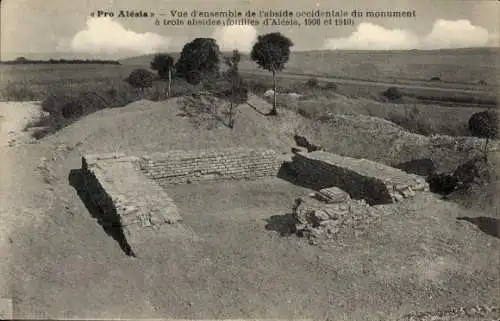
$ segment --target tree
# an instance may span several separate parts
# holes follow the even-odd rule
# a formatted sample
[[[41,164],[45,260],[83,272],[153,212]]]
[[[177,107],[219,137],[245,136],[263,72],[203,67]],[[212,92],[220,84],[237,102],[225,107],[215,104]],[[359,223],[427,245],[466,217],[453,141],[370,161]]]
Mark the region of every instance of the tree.
[[[498,123],[499,119],[498,114],[495,110],[487,110],[480,112],[476,113],[471,116],[468,122],[468,126],[470,131],[472,135],[482,138],[486,138],[485,148],[484,153],[484,157],[487,161],[488,144],[490,139],[494,139],[498,137]]]
[[[227,76],[230,83],[230,99],[229,121],[228,123],[230,128],[234,128],[234,123],[233,114],[234,104],[240,104],[248,99],[248,94],[244,82],[239,73],[238,65],[241,59],[241,56],[238,50],[233,50],[233,56],[225,58],[225,63],[229,68],[227,72]]]
[[[286,62],[288,62],[290,55],[290,49],[293,45],[291,40],[277,31],[276,33],[269,33],[258,37],[258,40],[253,47],[251,53],[251,59],[257,63],[262,69],[272,72],[273,76],[273,83],[274,97],[273,108],[269,115],[277,115],[276,102],[276,74],[284,69]]]
[[[153,74],[149,71],[145,69],[135,69],[135,70],[131,72],[131,73],[126,80],[129,84],[136,88],[139,88],[143,92],[145,88],[149,88],[152,87],[153,81]]]
[[[170,55],[161,53],[155,55],[153,60],[151,63],[151,69],[156,70],[160,78],[168,81],[167,90],[167,96],[170,96],[171,86],[172,70],[174,66],[174,59]]]
[[[186,44],[182,49],[180,57],[175,65],[176,75],[185,79],[192,84],[196,84],[207,77],[210,77],[218,74],[220,63],[220,48],[214,39],[210,38],[197,38]]]

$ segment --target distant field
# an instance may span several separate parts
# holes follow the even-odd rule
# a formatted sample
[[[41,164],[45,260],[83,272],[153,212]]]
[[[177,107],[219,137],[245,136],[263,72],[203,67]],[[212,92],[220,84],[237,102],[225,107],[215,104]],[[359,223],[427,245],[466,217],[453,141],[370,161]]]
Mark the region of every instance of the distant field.
[[[426,86],[447,88],[449,91],[438,91],[425,88],[407,88],[401,89],[406,95],[422,102],[456,106],[463,105],[470,106],[480,103],[491,106],[496,104],[496,75],[500,73],[494,49],[463,49],[458,50],[424,51],[375,51],[369,52],[339,51],[293,52],[278,83],[282,87],[289,88],[298,83],[304,83],[310,75],[338,78],[330,80],[338,83],[342,93],[353,98],[359,97],[377,99],[382,91],[391,86]],[[148,68],[153,56],[149,55],[122,60],[121,65],[85,64],[70,64],[0,65],[0,99],[7,100],[36,100],[43,100],[48,92],[59,89],[83,89],[87,90],[116,88],[136,68]],[[251,79],[261,80],[270,88],[270,73],[262,71],[244,54],[240,67],[245,76]],[[453,88],[475,90],[474,94],[449,90]],[[430,82],[430,77],[441,77],[441,82]],[[477,85],[478,80],[486,81],[486,85]],[[297,79],[291,78],[304,74],[308,76]],[[353,80],[361,80],[360,83],[345,83]],[[178,54],[173,54],[174,58],[178,58]]]
[[[489,84],[497,83],[498,68],[497,57],[498,51],[484,49],[475,51],[415,51],[393,52],[344,52],[340,51],[296,53],[292,55],[287,66],[287,72],[311,74],[359,79],[392,81],[397,80],[428,80],[433,77],[440,77],[443,81],[463,83],[475,83],[480,80],[484,80]]]
[[[498,54],[498,48],[479,48],[475,49],[461,49],[426,51],[417,50],[413,51],[330,51],[292,52],[290,59],[286,66],[286,73],[312,74],[318,76],[324,76],[381,81],[428,80],[435,76],[440,77],[443,82],[451,82],[469,84],[476,84],[480,79],[493,86],[499,82],[498,76],[500,69]],[[151,55],[124,59],[121,63],[125,65],[146,65],[153,59]],[[240,68],[249,71],[258,69],[257,65],[250,60],[248,55],[243,55]],[[173,54],[174,59],[179,54]]]
[[[26,65],[0,65],[0,84],[5,85],[9,82],[23,82],[35,84],[45,84],[63,81],[67,82],[98,81],[105,79],[114,79],[112,78],[123,79],[136,67],[132,66],[87,64],[84,65],[80,64],[28,64]]]

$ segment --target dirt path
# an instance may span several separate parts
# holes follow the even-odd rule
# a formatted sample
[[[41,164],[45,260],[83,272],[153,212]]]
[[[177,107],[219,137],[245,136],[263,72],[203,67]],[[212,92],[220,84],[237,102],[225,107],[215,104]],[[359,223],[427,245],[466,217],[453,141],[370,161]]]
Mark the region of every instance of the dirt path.
[[[36,102],[0,102],[0,109],[0,229],[0,299],[10,298],[10,285],[12,278],[10,274],[10,260],[13,254],[12,247],[15,238],[11,233],[20,226],[33,221],[42,207],[36,195],[44,193],[33,174],[36,170],[35,145],[25,145],[33,142],[28,133],[23,130],[28,123],[41,115],[40,105]],[[34,148],[26,148],[28,146]]]
[[[10,226],[5,222],[10,220],[5,217],[9,212],[9,208],[15,207],[16,199],[13,193],[16,189],[14,185],[20,186],[16,184],[15,174],[21,169],[22,163],[18,161],[19,154],[15,146],[30,141],[27,133],[23,131],[25,125],[40,114],[40,109],[37,103],[29,102],[1,102],[0,105],[0,213],[2,213],[0,231],[2,232],[1,245],[4,245],[4,237]],[[5,254],[3,247],[0,253]]]

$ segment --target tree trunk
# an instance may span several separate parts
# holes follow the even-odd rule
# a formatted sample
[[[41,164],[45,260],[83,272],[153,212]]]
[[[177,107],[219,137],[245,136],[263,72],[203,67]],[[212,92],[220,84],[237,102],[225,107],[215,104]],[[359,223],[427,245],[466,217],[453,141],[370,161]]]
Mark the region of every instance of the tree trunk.
[[[277,115],[277,101],[276,84],[276,72],[277,71],[273,70],[273,89],[274,93],[273,102],[273,108],[271,112],[268,114],[273,115]]]
[[[167,97],[170,97],[171,89],[171,69],[169,69],[168,72],[168,82]]]
[[[233,101],[230,102],[229,120],[228,124],[231,129],[233,128],[233,122],[232,118],[233,112]]]
[[[230,109],[229,116],[229,126],[232,130],[233,126],[233,111],[234,93],[234,84],[232,84],[231,93]]]
[[[485,144],[484,157],[485,161],[489,160],[488,159],[488,149],[489,137],[487,137],[486,140]]]

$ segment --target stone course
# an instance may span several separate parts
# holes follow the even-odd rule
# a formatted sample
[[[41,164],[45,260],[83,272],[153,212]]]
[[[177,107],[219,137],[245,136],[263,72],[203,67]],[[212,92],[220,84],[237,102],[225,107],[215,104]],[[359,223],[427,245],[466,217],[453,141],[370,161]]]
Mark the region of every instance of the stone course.
[[[378,163],[364,159],[355,159],[321,151],[317,151],[309,153],[303,153],[299,152],[294,155],[290,167],[297,174],[296,178],[298,182],[310,186],[316,190],[324,188],[336,186],[347,192],[354,199],[363,199],[371,205],[399,202],[407,198],[414,197],[416,192],[424,191],[428,191],[429,187],[424,178]]]
[[[192,151],[170,151],[167,153],[159,153],[142,157],[139,163],[139,167],[148,178],[156,181],[159,185],[192,183],[205,181],[254,179],[271,176],[276,176],[281,166],[282,162],[276,153],[271,150],[264,150],[240,148],[234,148],[232,149],[206,150]]]

